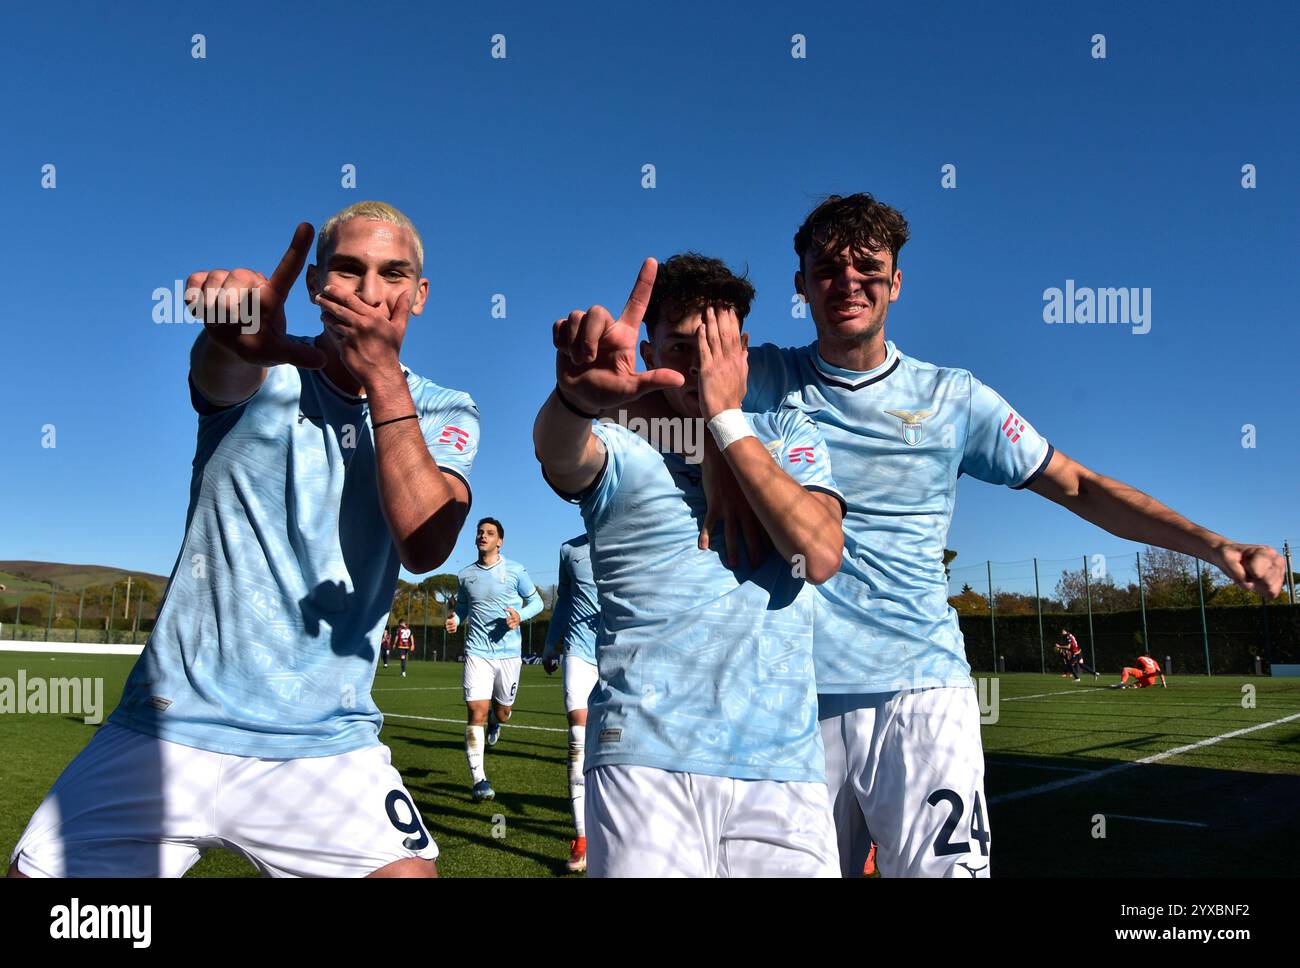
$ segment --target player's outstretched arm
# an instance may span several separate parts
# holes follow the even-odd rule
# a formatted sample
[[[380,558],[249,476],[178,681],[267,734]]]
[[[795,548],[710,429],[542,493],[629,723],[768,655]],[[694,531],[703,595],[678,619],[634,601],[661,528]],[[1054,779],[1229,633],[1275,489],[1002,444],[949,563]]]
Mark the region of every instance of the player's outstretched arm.
[[[647,259],[643,264],[631,294],[619,318],[615,319],[601,306],[592,306],[586,313],[576,310],[553,325],[553,341],[556,348],[556,388],[541,409],[534,424],[534,446],[548,478],[557,489],[576,494],[588,487],[600,472],[605,457],[602,445],[591,430],[591,423],[601,412],[632,401],[658,389],[683,385],[681,374],[665,369],[637,372],[635,354],[639,330],[658,270],[655,260]]]
[[[270,279],[252,269],[214,270],[192,273],[186,281],[186,304],[193,316],[205,324],[191,351],[190,374],[196,388],[208,402],[223,407],[245,401],[262,385],[268,367],[286,363],[315,370],[326,365],[325,353],[313,346],[288,338],[283,306],[308,257],[314,231],[309,223],[299,224],[290,245]]]
[[[839,570],[843,547],[842,509],[835,496],[807,490],[786,473],[751,432],[720,447],[747,500],[778,551],[786,561],[802,561],[805,580],[815,584],[825,582]],[[699,389],[702,414],[716,435],[718,427],[729,421],[744,421],[740,409],[747,383],[746,341],[741,337],[738,320],[733,309],[706,307],[697,336],[699,351]]]
[[[1030,489],[1119,537],[1195,556],[1216,566],[1239,586],[1270,599],[1280,594],[1286,564],[1272,547],[1236,543],[1194,523],[1152,497],[1126,484],[1095,472],[1057,450],[1041,476],[1029,485]]]

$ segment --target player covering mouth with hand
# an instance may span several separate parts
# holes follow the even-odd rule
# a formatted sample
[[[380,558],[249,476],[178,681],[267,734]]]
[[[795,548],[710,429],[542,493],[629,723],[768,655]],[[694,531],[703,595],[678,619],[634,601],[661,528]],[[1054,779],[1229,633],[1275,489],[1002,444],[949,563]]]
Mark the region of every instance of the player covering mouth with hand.
[[[315,339],[288,336],[285,303],[309,256],[313,227],[301,224],[270,278],[252,269],[214,270],[189,276],[190,306],[205,324],[190,353],[189,384],[199,430],[184,540],[150,639],[126,682],[120,706],[57,780],[16,846],[10,873],[31,876],[181,876],[211,846],[231,847],[270,876],[434,876],[437,849],[378,736],[382,719],[370,693],[400,565],[427,572],[449,557],[470,503],[467,477],[478,439],[478,412],[468,395],[436,386],[403,367],[399,359],[410,318],[422,312],[428,290],[420,236],[407,216],[383,203],[363,201],[325,221],[305,281],[325,328]]]

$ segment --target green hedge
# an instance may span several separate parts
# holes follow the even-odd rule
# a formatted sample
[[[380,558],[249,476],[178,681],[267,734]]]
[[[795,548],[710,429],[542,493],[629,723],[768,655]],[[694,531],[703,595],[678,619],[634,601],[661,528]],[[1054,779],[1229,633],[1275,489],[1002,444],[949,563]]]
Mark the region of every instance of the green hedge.
[[[1271,663],[1300,663],[1300,604],[1205,608],[1211,667],[1213,674],[1246,675],[1255,673],[1255,656],[1262,657],[1266,673]],[[1095,647],[1096,669],[1104,675],[1116,674],[1142,651],[1142,613],[1136,610],[1093,615],[1091,640],[1086,614],[1044,614],[1042,622],[1047,671],[1059,671],[1062,665],[1053,648],[1062,626],[1074,634],[1084,651],[1085,661],[1092,665]],[[1147,609],[1146,618],[1151,654],[1164,666],[1170,656],[1173,674],[1205,674],[1205,649],[1199,608]],[[996,616],[996,653],[1005,658],[1005,670],[1011,672],[1040,670],[1040,642],[1036,615]],[[959,619],[966,646],[967,657],[974,670],[987,672],[993,670],[993,633],[988,616],[962,615]]]

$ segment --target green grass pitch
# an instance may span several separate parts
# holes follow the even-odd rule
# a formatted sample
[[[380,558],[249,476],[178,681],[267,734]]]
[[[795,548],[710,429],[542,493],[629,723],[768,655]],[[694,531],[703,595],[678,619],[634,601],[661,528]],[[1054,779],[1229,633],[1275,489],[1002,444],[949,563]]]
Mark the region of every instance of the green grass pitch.
[[[1300,830],[1300,679],[1193,677],[1170,679],[1170,688],[1114,691],[1051,676],[1017,674],[1000,676],[997,721],[983,726],[994,876],[1284,876],[1299,873],[1296,844]],[[441,851],[439,866],[443,876],[561,876],[572,832],[567,786],[566,733],[560,675],[547,677],[539,666],[525,666],[514,716],[485,762],[498,800],[473,805],[463,747],[462,667],[455,663],[411,663],[406,680],[392,662],[376,674],[375,699],[386,716],[382,737]],[[0,714],[0,846],[7,858],[30,815],[56,777],[94,732],[78,716]],[[103,676],[105,710],[114,708],[133,657],[0,653],[0,675]],[[214,850],[198,863],[189,876],[248,876],[253,866],[231,851]],[[1138,761],[1288,717],[1296,718],[1140,765]]]

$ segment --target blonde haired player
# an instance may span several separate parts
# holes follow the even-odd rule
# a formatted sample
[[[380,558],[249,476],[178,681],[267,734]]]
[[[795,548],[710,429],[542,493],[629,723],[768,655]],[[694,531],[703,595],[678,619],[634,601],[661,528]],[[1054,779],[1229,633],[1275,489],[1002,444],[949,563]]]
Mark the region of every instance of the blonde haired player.
[[[270,278],[252,269],[216,269],[189,276],[187,298],[204,325],[190,354],[190,394],[199,422],[184,540],[153,632],[110,719],[60,776],[17,844],[9,873],[33,876],[180,876],[212,845],[230,846],[270,876],[435,876],[436,847],[378,735],[382,718],[369,693],[400,565],[416,573],[432,570],[451,554],[470,502],[467,478],[478,442],[478,413],[467,394],[437,386],[402,366],[399,356],[411,317],[421,314],[428,294],[419,235],[407,217],[384,203],[365,202],[333,215],[323,226],[305,282],[324,327],[314,339],[288,336],[285,303],[310,254],[313,228],[304,222]]]

